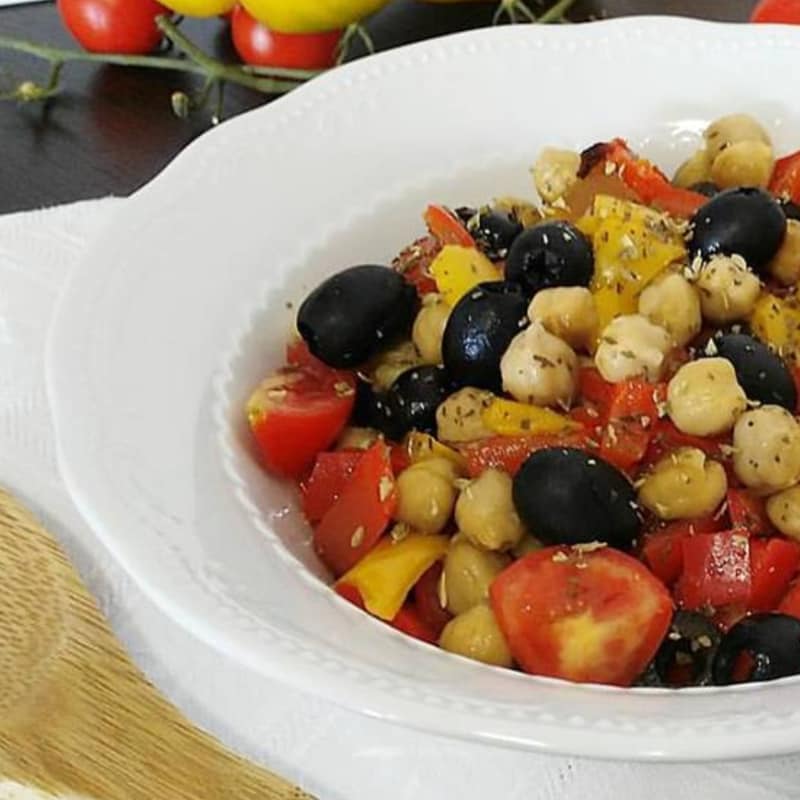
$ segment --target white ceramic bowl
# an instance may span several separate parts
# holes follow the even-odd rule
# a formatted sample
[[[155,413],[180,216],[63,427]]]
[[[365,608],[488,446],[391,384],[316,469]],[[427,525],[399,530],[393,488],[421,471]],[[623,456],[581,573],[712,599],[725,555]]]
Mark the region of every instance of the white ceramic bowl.
[[[671,167],[693,150],[705,122],[723,113],[747,109],[769,126],[780,152],[800,145],[800,114],[791,76],[800,73],[800,30],[725,26],[662,18],[644,18],[580,26],[503,28],[465,34],[395,51],[337,70],[265,109],[235,119],[191,146],[159,178],[131,199],[82,264],[61,302],[49,344],[48,379],[64,476],[86,520],[158,605],[199,637],[253,668],[354,709],[442,734],[542,750],[611,758],[699,760],[784,753],[800,749],[800,679],[736,688],[671,692],[572,685],[477,665],[412,641],[350,607],[326,587],[291,489],[267,478],[254,464],[242,425],[242,402],[261,375],[279,363],[297,301],[325,275],[356,262],[385,260],[422,231],[420,213],[428,201],[470,204],[502,194],[532,195],[528,167],[546,143],[576,148],[620,134],[658,163]]]

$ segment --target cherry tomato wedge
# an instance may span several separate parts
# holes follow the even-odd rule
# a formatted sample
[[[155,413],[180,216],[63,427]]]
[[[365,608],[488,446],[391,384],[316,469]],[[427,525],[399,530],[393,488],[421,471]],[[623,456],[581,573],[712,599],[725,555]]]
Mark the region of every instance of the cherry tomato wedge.
[[[147,54],[153,51],[163,38],[155,22],[157,16],[170,13],[167,8],[154,0],[58,0],[57,6],[65,25],[78,42],[89,52],[125,54]]]
[[[267,470],[277,475],[298,478],[310,468],[318,454],[332,444],[344,428],[353,409],[355,398],[355,380],[349,373],[311,367],[287,367],[275,373],[262,382],[249,399],[247,406],[247,416],[263,463]]]
[[[743,529],[753,536],[768,536],[775,531],[767,515],[764,499],[759,497],[744,489],[729,489],[727,496],[728,515],[731,522],[731,527]]]
[[[796,203],[800,203],[800,150],[777,161],[769,185],[769,190],[776,196],[783,199],[788,199]],[[797,7],[800,8],[800,2]]]
[[[476,242],[466,228],[456,216],[444,206],[438,205],[430,205],[424,215],[425,221],[430,233],[436,238],[441,245],[458,245],[470,248],[476,248]]]
[[[413,591],[415,607],[423,623],[438,637],[452,616],[440,603],[439,584],[444,565],[439,562],[426,571],[415,586]]]
[[[363,455],[363,451],[341,451],[339,452],[322,452],[317,458],[309,479],[301,485],[303,511],[309,522],[315,523],[322,519],[347,486],[359,461]]]
[[[274,32],[250,15],[242,6],[237,6],[232,13],[232,36],[235,48],[239,56],[245,63],[256,66],[288,68],[308,70],[321,70],[334,66],[342,31],[335,30],[326,32],[299,34]]]
[[[721,530],[723,526],[721,519],[717,520],[711,516],[695,520],[679,520],[644,534],[641,550],[641,558],[651,571],[666,585],[672,585],[679,577],[683,569],[683,553],[682,544],[684,539],[697,534],[712,533]]]
[[[800,544],[780,538],[754,539],[750,541],[751,561],[751,591],[748,610],[755,611],[773,611],[787,590],[789,584],[796,574],[800,563]]]
[[[743,530],[730,530],[722,532],[698,535],[686,538],[682,541],[683,559],[683,570],[675,589],[675,595],[680,606],[689,610],[697,610],[708,606],[712,608],[747,603],[750,597],[751,583],[750,551],[748,533]]]
[[[800,0],[760,0],[751,13],[750,21],[756,23],[771,23],[800,24]]]
[[[577,681],[630,686],[644,670],[655,654],[668,630],[672,616],[672,600],[664,585],[639,562],[626,554],[609,548],[588,552],[555,546],[531,554],[515,562],[496,578],[490,589],[491,604],[515,659],[526,672]]]
[[[369,450],[365,451],[343,491],[322,519],[314,532],[314,546],[318,555],[337,577],[341,576],[357,563],[378,541],[388,525],[396,505],[396,494],[388,447],[381,441],[377,441]]]

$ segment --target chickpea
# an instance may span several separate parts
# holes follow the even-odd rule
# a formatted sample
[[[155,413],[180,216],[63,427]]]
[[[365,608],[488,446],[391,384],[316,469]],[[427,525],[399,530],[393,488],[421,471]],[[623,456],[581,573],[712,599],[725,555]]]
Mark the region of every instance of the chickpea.
[[[771,146],[770,138],[759,122],[749,115],[745,114],[733,114],[721,117],[708,126],[704,134],[707,150],[712,162],[726,149],[739,142],[758,142]]]
[[[457,495],[453,482],[454,466],[445,459],[431,459],[411,466],[402,472],[396,480],[397,506],[395,513],[396,520],[421,533],[434,534],[442,531],[451,518]]]
[[[643,377],[649,381],[658,381],[663,373],[667,353],[672,349],[673,343],[669,333],[661,327],[654,324],[644,316],[637,314],[617,317],[608,324],[602,333],[595,355],[595,364],[605,380],[615,383],[636,377]]]
[[[406,371],[420,365],[420,357],[412,341],[406,341],[381,354],[377,360],[371,366],[370,374],[374,389],[379,392],[388,390],[397,378]]]
[[[598,321],[597,313],[593,297],[590,291],[584,287],[556,287],[539,291],[532,300],[528,310],[528,316],[532,322],[540,322],[548,332],[561,339],[574,349],[588,349],[597,327]]]
[[[512,502],[512,479],[507,473],[494,469],[488,469],[463,489],[456,503],[455,516],[458,527],[465,537],[473,543],[489,550],[506,550],[517,545],[525,532]]]
[[[728,256],[716,255],[703,265],[696,280],[696,285],[699,291],[703,316],[710,322],[717,325],[722,325],[744,319],[751,313],[760,294],[761,286],[758,277],[748,269],[745,260],[739,255]]]
[[[800,540],[800,486],[794,486],[778,493],[769,498],[766,503],[766,512],[771,522],[781,533],[790,538]]]
[[[701,305],[697,292],[689,282],[680,273],[668,272],[658,278],[645,288],[639,299],[639,313],[648,318],[652,323],[665,329],[670,335],[675,345],[682,346],[688,343],[700,332],[702,325]]]
[[[491,392],[471,387],[466,387],[449,396],[437,409],[437,415],[438,440],[454,443],[473,441],[477,439],[490,437],[494,434],[483,425],[481,414],[493,402],[494,396]]]
[[[768,266],[770,274],[784,286],[794,286],[800,279],[800,220],[788,219],[787,224],[787,231],[783,242],[776,255]]]
[[[791,413],[782,407],[773,405],[766,405],[747,412],[740,417],[734,429],[733,442],[734,451],[733,462],[737,477],[747,486],[760,493],[769,494],[789,487],[800,479],[800,426]]]
[[[727,492],[727,479],[725,471],[721,464],[706,457],[704,452],[696,448],[680,448],[661,459],[644,479],[639,489],[638,496],[640,503],[663,520],[689,519],[709,515],[721,504]]]
[[[699,150],[681,165],[676,172],[673,181],[674,184],[682,188],[688,188],[697,183],[708,181],[710,177],[711,159],[707,149]]]
[[[734,368],[728,360],[720,358],[704,358],[681,366],[668,385],[667,396],[667,410],[671,420],[681,432],[692,435],[710,436],[724,433],[733,427],[737,418],[746,408],[746,395],[737,380]]]
[[[775,161],[772,146],[761,141],[748,140],[733,143],[718,154],[711,165],[710,176],[712,181],[722,189],[743,186],[765,188],[768,184],[774,169]]]
[[[372,428],[356,427],[346,427],[336,442],[336,450],[366,450],[377,441],[380,435],[378,431]]]
[[[451,613],[458,615],[486,601],[491,583],[494,579],[511,561],[508,557],[499,553],[489,552],[475,546],[464,537],[459,535],[453,538],[444,562],[443,580],[445,605]]]
[[[512,340],[501,361],[503,388],[519,401],[543,406],[558,405],[569,408],[577,389],[578,360],[574,351],[562,340],[548,332],[540,322],[534,322]]]
[[[412,340],[423,361],[428,364],[442,364],[442,343],[443,335],[450,312],[449,308],[440,295],[436,294],[431,294],[426,297],[413,325]]]
[[[542,150],[532,171],[536,188],[543,201],[547,203],[552,203],[563,197],[578,180],[577,175],[581,161],[580,155],[573,151],[549,147]]]
[[[448,623],[442,632],[439,643],[443,650],[486,664],[502,667],[512,667],[513,659],[507,642],[490,607],[483,603],[457,616]]]

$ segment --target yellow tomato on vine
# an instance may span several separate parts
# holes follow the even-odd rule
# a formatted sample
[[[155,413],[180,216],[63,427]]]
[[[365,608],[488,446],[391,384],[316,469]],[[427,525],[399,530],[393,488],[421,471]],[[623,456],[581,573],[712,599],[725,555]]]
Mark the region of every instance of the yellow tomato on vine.
[[[389,0],[242,0],[242,3],[251,15],[271,29],[283,33],[305,34],[344,28],[363,19],[386,5]]]
[[[163,4],[173,11],[179,14],[195,17],[212,17],[227,13],[236,5],[237,0],[163,0]]]

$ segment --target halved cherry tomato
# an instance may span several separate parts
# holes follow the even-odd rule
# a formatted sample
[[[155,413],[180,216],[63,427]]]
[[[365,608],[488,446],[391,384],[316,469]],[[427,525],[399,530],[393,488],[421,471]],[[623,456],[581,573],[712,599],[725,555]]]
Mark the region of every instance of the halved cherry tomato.
[[[398,613],[393,620],[387,623],[392,627],[423,642],[434,644],[439,638],[422,617],[414,603],[407,603]],[[334,590],[346,600],[362,610],[366,611],[363,601],[357,588],[349,585],[340,583],[335,585]]]
[[[458,218],[446,207],[439,205],[430,205],[425,212],[424,218],[429,231],[438,241],[442,245],[459,245],[469,248],[476,248],[476,242]]]
[[[731,527],[746,530],[751,536],[768,536],[775,531],[767,515],[764,499],[759,497],[744,489],[729,489],[727,496],[728,515],[731,522]]]
[[[800,563],[800,545],[782,538],[773,538],[769,539],[753,539],[750,543],[751,575],[751,592],[748,606],[750,611],[772,611],[784,596],[791,581],[796,574]]]
[[[750,21],[756,23],[771,23],[800,24],[800,0],[761,0],[755,7],[751,14]]]
[[[717,607],[749,602],[751,587],[750,549],[748,533],[743,530],[730,530],[722,532],[696,535],[682,540],[683,560],[683,569],[675,589],[675,596],[681,606],[689,610],[697,610],[707,606]]]
[[[337,50],[342,34],[340,30],[302,34],[280,33],[271,30],[253,17],[241,6],[235,6],[232,17],[232,37],[235,48],[239,56],[245,63],[256,66],[288,68],[310,70],[325,69],[335,65],[337,54]]]
[[[797,582],[790,586],[787,592],[781,601],[777,608],[778,612],[793,616],[800,619],[800,582]]]
[[[322,519],[327,512],[345,489],[363,453],[362,451],[321,452],[317,458],[309,479],[301,485],[303,511],[309,522],[315,523]]]
[[[526,672],[577,681],[630,686],[643,671],[655,654],[668,630],[672,615],[672,600],[664,585],[639,562],[626,554],[609,548],[588,552],[556,547],[544,549],[519,559],[496,578],[490,589],[491,604],[515,659]]]
[[[536,451],[551,447],[573,447],[591,450],[591,443],[586,433],[582,431],[567,431],[559,434],[544,434],[533,436],[502,436],[492,437],[465,444],[459,448],[467,463],[468,474],[472,477],[476,477],[486,470],[492,468],[503,470],[514,476],[529,456]]]
[[[414,604],[420,618],[427,627],[438,637],[452,616],[440,603],[439,584],[443,568],[441,561],[428,569],[414,588]]]
[[[616,385],[610,401],[600,451],[601,457],[623,470],[629,469],[640,462],[646,453],[658,419],[658,403],[665,398],[665,388],[661,383],[656,385],[639,380],[629,380]]]
[[[604,161],[614,164],[621,179],[628,187],[634,191],[642,203],[679,217],[687,218],[692,216],[697,209],[708,201],[707,197],[696,192],[673,186],[667,177],[649,161],[634,154],[623,139],[617,138],[604,145],[606,151],[599,157]]]
[[[322,519],[314,532],[314,544],[316,552],[337,577],[345,573],[375,546],[388,525],[396,505],[396,493],[388,447],[381,441],[377,441],[369,450],[365,451],[344,490]]]
[[[162,39],[162,34],[155,22],[157,16],[170,13],[168,8],[154,0],[58,0],[57,6],[65,25],[78,42],[89,52],[125,54],[147,54],[153,51]]]
[[[800,150],[777,161],[775,165],[769,186],[769,190],[777,197],[791,200],[796,203],[800,203]]]
[[[695,520],[679,520],[644,534],[641,549],[641,558],[653,573],[667,585],[672,585],[679,577],[683,568],[683,554],[682,543],[685,538],[699,534],[712,533],[723,529],[722,520],[711,517],[706,517]]]
[[[430,271],[431,265],[442,249],[442,244],[432,234],[419,239],[402,251],[394,260],[392,265],[394,269],[404,275],[405,279],[415,287],[420,297],[437,292],[437,285]]]
[[[299,477],[313,464],[315,457],[334,442],[345,426],[353,409],[355,398],[355,380],[350,373],[312,366],[308,367],[288,367],[278,371],[263,381],[250,398],[247,405],[247,416],[263,463],[267,470],[283,477]]]

